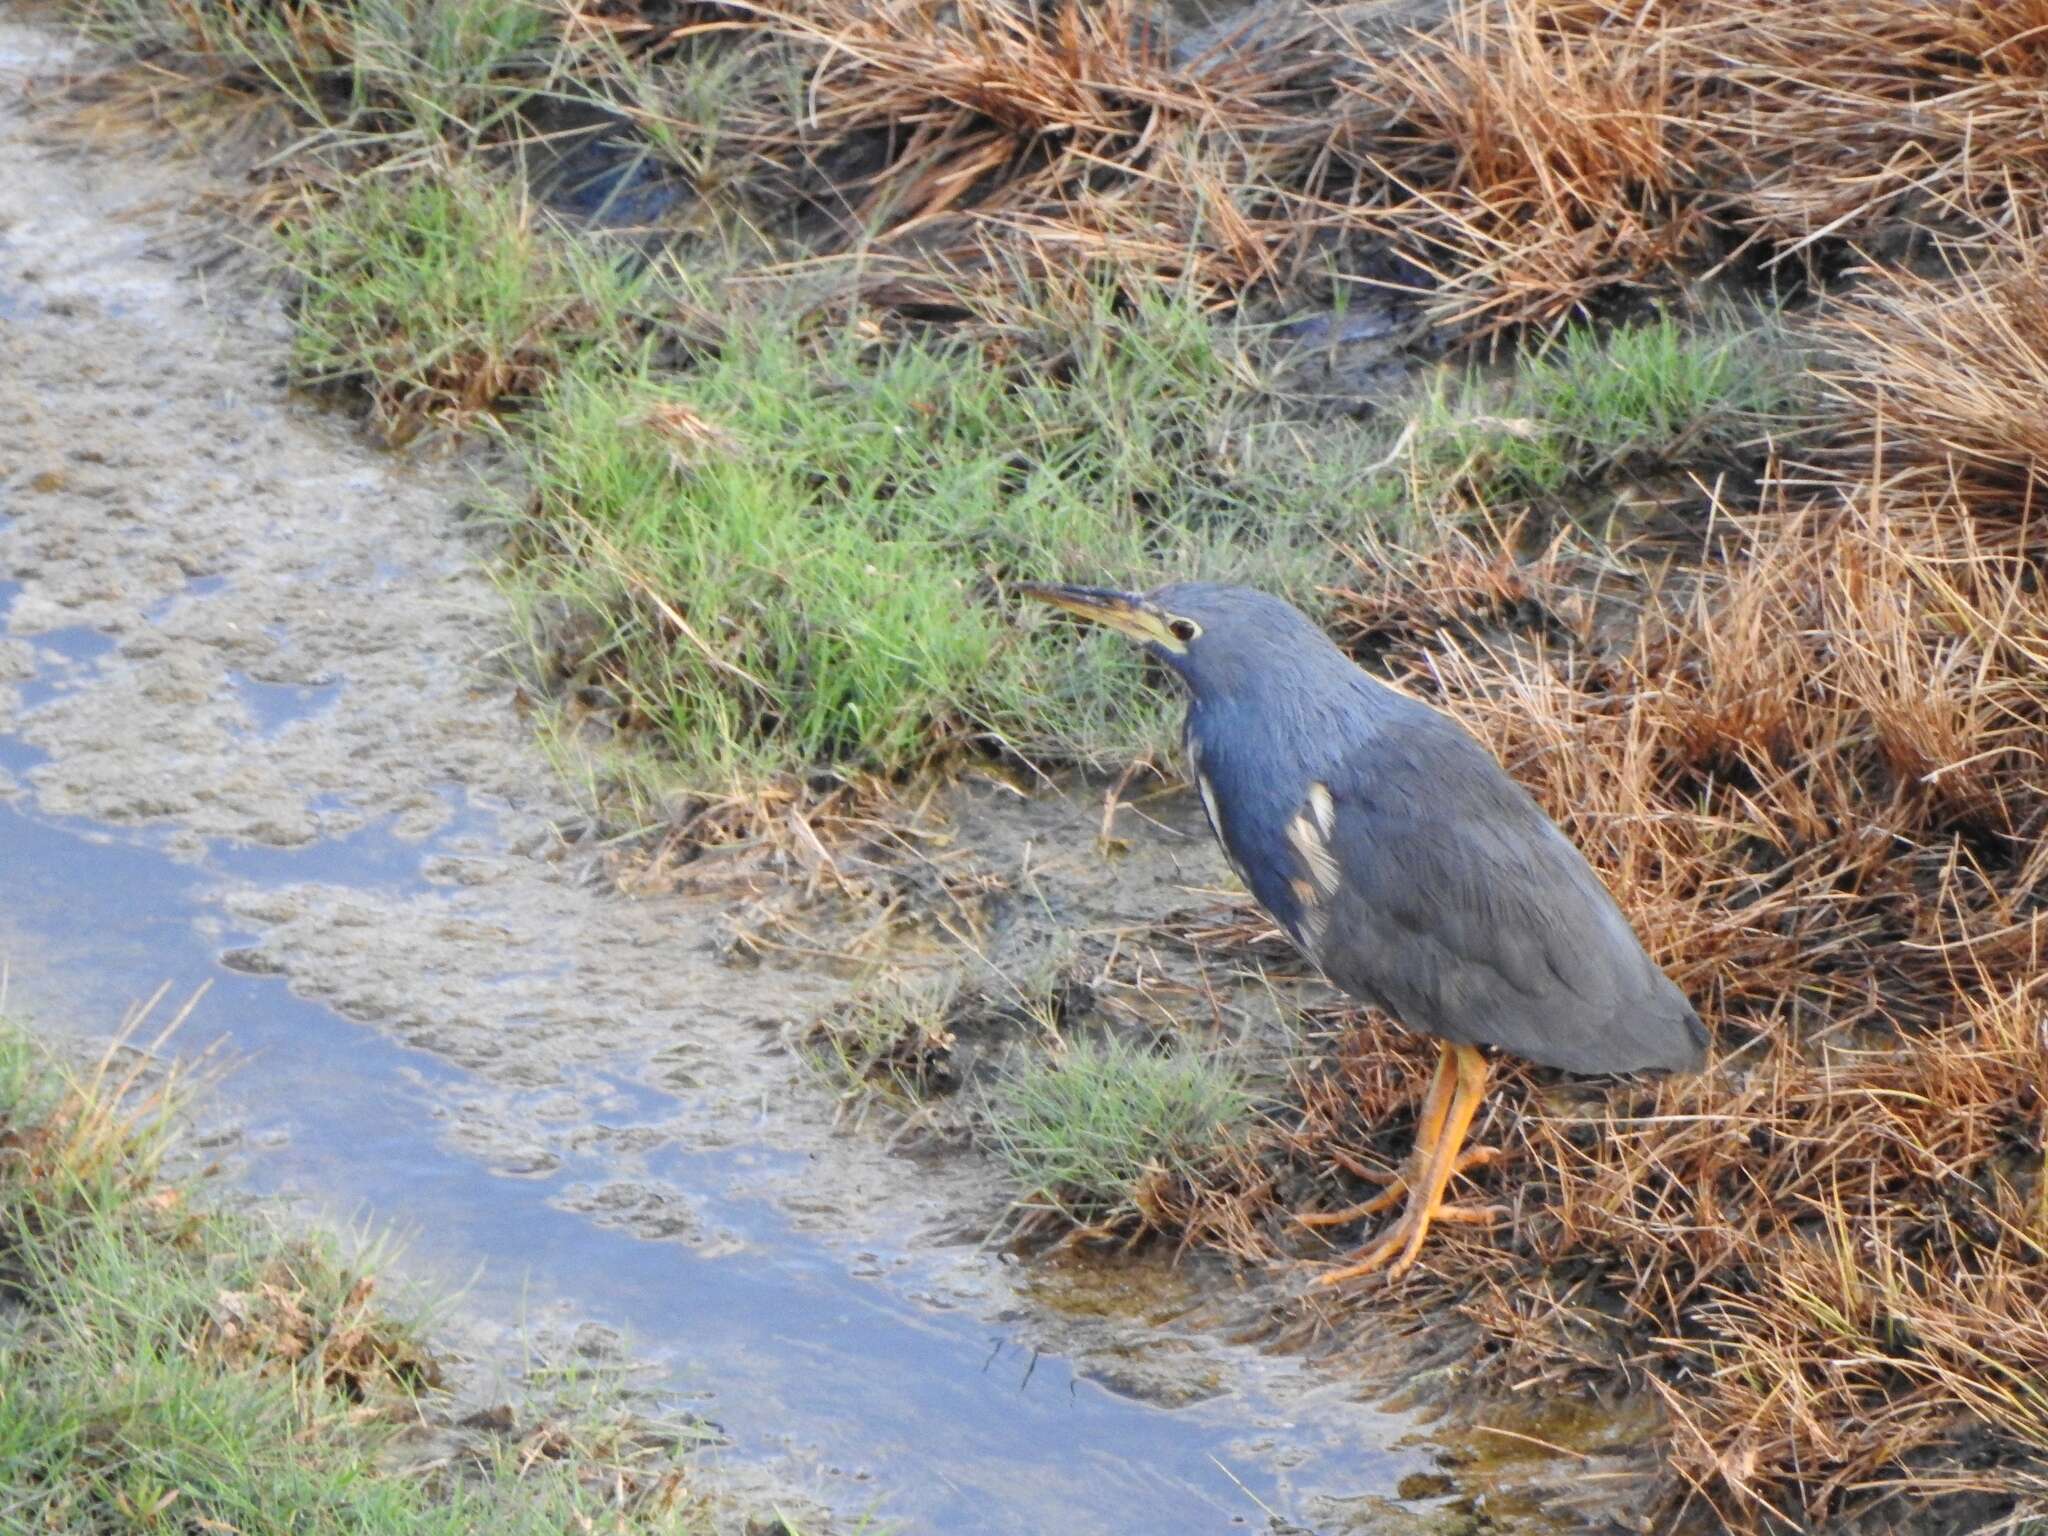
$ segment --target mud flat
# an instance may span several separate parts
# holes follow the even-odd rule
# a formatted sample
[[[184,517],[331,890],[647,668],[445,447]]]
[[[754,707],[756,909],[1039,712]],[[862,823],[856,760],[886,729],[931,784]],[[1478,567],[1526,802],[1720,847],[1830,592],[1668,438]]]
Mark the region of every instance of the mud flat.
[[[246,1186],[412,1235],[409,1260],[426,1276],[469,1283],[458,1326],[485,1350],[538,1327],[596,1355],[645,1363],[659,1391],[721,1427],[725,1476],[909,1530],[1175,1532],[1230,1527],[1388,1531],[1473,1518],[1413,1420],[1369,1406],[1360,1386],[1230,1339],[1248,1309],[1222,1273],[1155,1262],[1021,1264],[985,1242],[1004,1197],[974,1157],[894,1153],[882,1137],[837,1129],[832,1098],[784,1044],[785,1030],[846,996],[854,978],[800,959],[735,966],[726,958],[739,886],[622,899],[491,659],[507,639],[502,603],[483,572],[491,540],[462,510],[479,491],[475,466],[397,459],[362,444],[349,423],[277,388],[287,329],[275,297],[244,278],[207,276],[215,240],[189,211],[212,173],[132,139],[97,147],[45,127],[66,54],[53,33],[13,20],[0,30],[0,619],[0,945],[17,1009],[112,1022],[135,996],[207,985],[185,1043],[221,1038],[237,1061],[213,1135]],[[1200,840],[1162,837],[1150,858],[1104,865],[1091,854],[1096,806],[961,788],[952,811],[1039,862],[1042,920],[1079,919],[1214,873]]]

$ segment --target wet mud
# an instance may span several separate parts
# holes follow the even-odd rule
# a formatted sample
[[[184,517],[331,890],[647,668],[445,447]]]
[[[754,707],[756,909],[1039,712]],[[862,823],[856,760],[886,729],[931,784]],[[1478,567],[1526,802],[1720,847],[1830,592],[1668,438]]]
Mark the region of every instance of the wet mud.
[[[391,456],[366,446],[346,419],[278,387],[288,330],[277,297],[251,279],[208,277],[194,205],[229,173],[134,141],[99,146],[48,126],[66,48],[49,29],[0,18],[0,945],[11,1005],[47,1028],[105,1032],[136,997],[206,989],[182,1035],[188,1049],[220,1037],[233,1061],[210,1137],[246,1187],[408,1237],[411,1268],[465,1286],[457,1327],[485,1353],[537,1332],[648,1367],[643,1380],[720,1431],[712,1460],[733,1485],[907,1531],[1170,1533],[1235,1528],[1385,1532],[1487,1528],[1415,1418],[1374,1406],[1361,1378],[1233,1341],[1264,1305],[1222,1272],[1150,1258],[1022,1262],[985,1239],[1002,1219],[1005,1193],[978,1159],[844,1128],[831,1092],[788,1046],[794,1031],[862,985],[861,968],[733,942],[789,899],[735,879],[629,898],[522,719],[497,658],[510,639],[487,526],[468,516],[490,464]],[[1220,871],[1183,805],[1144,832],[1142,854],[1106,861],[1094,848],[1098,804],[966,784],[940,809],[1017,891],[999,942],[1020,952],[1127,911],[1171,905]],[[814,902],[801,920],[831,943],[831,905]]]

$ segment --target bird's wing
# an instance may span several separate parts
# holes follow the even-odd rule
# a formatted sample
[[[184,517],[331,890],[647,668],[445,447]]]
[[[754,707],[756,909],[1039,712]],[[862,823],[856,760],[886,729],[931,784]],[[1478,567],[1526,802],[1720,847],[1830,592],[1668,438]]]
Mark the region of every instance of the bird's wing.
[[[1333,981],[1385,1007],[1413,1029],[1455,1040],[1491,1044],[1536,1061],[1584,1073],[1695,1066],[1705,1035],[1687,1001],[1648,957],[1624,915],[1578,850],[1481,746],[1450,719],[1430,713],[1351,751],[1309,790],[1302,812],[1288,825],[1300,873],[1319,897],[1300,937]]]

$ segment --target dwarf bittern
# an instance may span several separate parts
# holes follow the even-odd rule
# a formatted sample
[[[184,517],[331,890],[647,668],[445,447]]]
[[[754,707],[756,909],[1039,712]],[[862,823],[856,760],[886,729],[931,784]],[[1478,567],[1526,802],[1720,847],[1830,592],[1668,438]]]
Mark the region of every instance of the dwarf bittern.
[[[1489,1155],[1462,1149],[1488,1075],[1482,1044],[1577,1074],[1699,1069],[1707,1033],[1683,994],[1654,963],[1588,861],[1484,747],[1451,717],[1368,676],[1297,609],[1248,588],[1186,582],[1141,595],[1085,587],[1029,585],[1020,590],[1135,638],[1184,682],[1190,697],[1183,747],[1212,830],[1240,880],[1294,942],[1340,988],[1442,1046],[1408,1164],[1377,1200],[1307,1221],[1323,1226],[1358,1220],[1405,1198],[1402,1215],[1336,1271],[1319,1277],[1327,1284],[1380,1270],[1398,1277],[1412,1265],[1433,1219],[1488,1218],[1492,1213],[1445,1205],[1448,1180]]]

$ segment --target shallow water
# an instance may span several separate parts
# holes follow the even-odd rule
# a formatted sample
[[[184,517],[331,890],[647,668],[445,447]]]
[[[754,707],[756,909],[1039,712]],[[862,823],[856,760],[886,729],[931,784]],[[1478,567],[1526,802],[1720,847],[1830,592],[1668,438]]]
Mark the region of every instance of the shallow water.
[[[213,1100],[211,1131],[240,1184],[410,1236],[409,1267],[468,1284],[461,1311],[480,1338],[535,1327],[650,1363],[659,1389],[724,1429],[719,1460],[732,1477],[918,1531],[1178,1533],[1293,1519],[1296,1529],[1371,1529],[1352,1510],[1436,1462],[1407,1419],[1365,1406],[1344,1382],[1225,1339],[1229,1287],[1156,1261],[1025,1267],[975,1242],[1001,1209],[996,1184],[970,1157],[911,1158],[835,1128],[831,1101],[776,1035],[847,993],[851,981],[813,966],[739,968],[719,956],[733,890],[621,900],[563,827],[576,813],[485,660],[504,640],[505,617],[451,508],[472,486],[458,474],[373,453],[337,421],[271,388],[284,332],[274,301],[251,288],[221,295],[185,275],[171,208],[205,184],[203,172],[130,151],[54,150],[20,117],[8,72],[48,60],[47,36],[0,21],[0,295],[0,760],[0,962],[42,1027],[105,1035],[128,1005],[166,983],[178,999],[206,987],[181,1040],[191,1050],[219,1037],[235,1067]],[[1047,912],[1114,911],[1171,861],[1098,868],[1091,806],[1048,803],[1030,812],[1048,847],[1084,850],[1033,864]]]
[[[652,1353],[668,1392],[719,1423],[741,1457],[787,1448],[843,1478],[874,1484],[879,1510],[928,1530],[1186,1532],[1256,1515],[1251,1499],[1287,1504],[1287,1482],[1390,1485],[1428,1460],[1416,1453],[1386,1455],[1351,1438],[1369,1424],[1390,1435],[1403,1427],[1354,1409],[1327,1433],[1297,1423],[1254,1393],[1172,1412],[1127,1399],[1077,1375],[1073,1362],[1041,1353],[1000,1321],[919,1301],[920,1282],[938,1279],[908,1251],[870,1248],[859,1261],[791,1227],[772,1206],[743,1193],[756,1174],[803,1157],[757,1141],[691,1152],[669,1143],[662,1129],[677,1103],[636,1080],[630,1063],[591,1072],[610,1138],[653,1132],[634,1167],[693,1196],[677,1234],[716,1233],[715,1243],[661,1242],[564,1203],[618,1175],[618,1159],[600,1148],[541,1167],[492,1165],[447,1146],[442,1127],[466,1088],[462,1071],[291,994],[276,978],[233,971],[221,962],[243,938],[208,897],[220,875],[213,859],[189,866],[134,836],[113,836],[0,808],[0,946],[34,958],[25,989],[47,1018],[60,1006],[97,1018],[162,981],[180,996],[207,984],[187,1041],[221,1031],[243,1065],[223,1090],[243,1123],[238,1181],[257,1191],[306,1193],[411,1233],[411,1248],[446,1274],[482,1265],[465,1305],[511,1315],[540,1298],[571,1298],[576,1314],[625,1331],[638,1354]],[[308,851],[324,877],[386,881],[423,853],[380,834]],[[1285,1446],[1286,1480],[1257,1442]]]
[[[665,1387],[729,1433],[738,1457],[785,1449],[841,1478],[874,1485],[880,1510],[928,1530],[1183,1532],[1251,1518],[1301,1485],[1387,1489],[1429,1458],[1380,1448],[1406,1426],[1353,1406],[1324,1428],[1310,1425],[1242,1383],[1209,1402],[1167,1411],[1108,1391],[998,1318],[940,1302],[947,1270],[908,1248],[869,1245],[855,1256],[798,1229],[750,1187],[800,1166],[806,1153],[776,1148],[765,1109],[755,1139],[691,1150],[669,1136],[680,1101],[646,1085],[632,1060],[584,1068],[583,1101],[602,1109],[586,1152],[531,1161],[482,1158],[450,1146],[445,1127],[473,1087],[462,1070],[292,993],[276,976],[249,973],[253,940],[219,901],[229,880],[432,892],[421,863],[489,833],[489,817],[460,809],[437,835],[413,843],[376,825],[295,851],[212,843],[197,860],[172,856],[161,834],[39,814],[18,801],[0,808],[0,951],[29,961],[20,989],[39,1016],[105,1020],[162,982],[180,997],[206,985],[185,1043],[222,1035],[240,1066],[222,1091],[240,1124],[238,1180],[256,1191],[304,1194],[409,1232],[415,1254],[445,1274],[482,1266],[465,1305],[511,1316],[538,1298],[566,1298],[579,1316],[621,1331],[660,1368]],[[678,1241],[662,1241],[589,1198],[628,1173],[689,1195],[669,1216]],[[32,773],[37,752],[0,737],[11,772]],[[558,1086],[529,1094],[528,1114],[545,1115]]]

